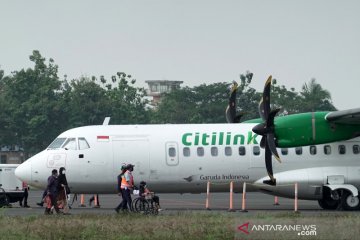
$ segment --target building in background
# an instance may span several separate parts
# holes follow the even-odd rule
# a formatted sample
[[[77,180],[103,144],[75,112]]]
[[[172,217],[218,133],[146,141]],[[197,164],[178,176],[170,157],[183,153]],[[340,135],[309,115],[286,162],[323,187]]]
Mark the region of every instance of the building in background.
[[[151,101],[151,105],[156,106],[159,102],[161,98],[161,96],[165,93],[171,92],[173,90],[180,88],[180,86],[183,82],[184,81],[164,80],[146,80],[145,82],[147,83],[149,88],[147,91],[148,96],[152,97]]]
[[[23,162],[24,162],[25,158],[24,157],[24,151],[21,147],[14,145],[16,146],[2,146],[0,149],[0,164],[19,164]]]

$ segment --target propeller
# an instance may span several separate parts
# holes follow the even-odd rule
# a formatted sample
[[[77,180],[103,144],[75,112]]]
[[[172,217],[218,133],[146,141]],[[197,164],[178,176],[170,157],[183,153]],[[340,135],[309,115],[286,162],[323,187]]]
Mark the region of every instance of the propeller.
[[[259,113],[264,122],[257,125],[252,129],[254,133],[263,136],[260,143],[260,147],[265,148],[265,164],[270,180],[264,180],[264,184],[276,185],[276,180],[273,175],[272,160],[272,154],[280,163],[281,161],[279,155],[276,148],[275,135],[275,131],[274,119],[276,115],[280,109],[276,109],[272,110],[270,108],[270,93],[272,76],[269,76],[265,84],[263,94],[259,104]]]
[[[229,103],[227,107],[225,112],[226,114],[226,118],[228,123],[239,123],[242,116],[243,116],[243,112],[238,115],[236,115],[236,97],[237,93],[238,85],[236,81],[233,81],[233,82],[230,88],[230,94]]]

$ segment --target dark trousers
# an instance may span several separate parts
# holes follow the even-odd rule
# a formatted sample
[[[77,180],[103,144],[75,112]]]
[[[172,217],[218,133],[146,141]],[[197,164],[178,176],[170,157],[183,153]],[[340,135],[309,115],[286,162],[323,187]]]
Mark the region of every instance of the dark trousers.
[[[59,212],[59,209],[57,203],[57,193],[51,193],[50,195],[51,203],[53,206],[56,212]]]
[[[28,205],[27,203],[28,197],[28,190],[26,187],[24,190],[24,196],[20,201],[20,206],[23,206],[23,203],[22,203],[24,200],[24,207]]]
[[[131,196],[130,189],[122,189],[122,198],[123,196],[122,209],[124,209],[124,211],[127,207],[125,206],[128,206],[128,208],[130,211],[133,211],[132,207],[131,204],[132,206],[132,201]]]
[[[122,199],[122,200],[118,206],[115,208],[118,210],[123,209],[124,201],[124,197],[123,192],[121,189],[120,191]],[[125,209],[127,209],[127,205],[125,205]]]
[[[46,198],[47,193],[47,189],[45,189],[43,193],[41,203],[45,202],[44,201],[45,196]]]

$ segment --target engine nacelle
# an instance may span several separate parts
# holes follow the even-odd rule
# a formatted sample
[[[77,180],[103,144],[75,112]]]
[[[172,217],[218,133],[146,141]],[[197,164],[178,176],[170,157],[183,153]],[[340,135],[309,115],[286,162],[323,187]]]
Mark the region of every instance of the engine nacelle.
[[[359,126],[355,125],[331,123],[324,118],[330,112],[315,112],[313,113],[308,113],[296,114],[285,116],[276,117],[274,122],[276,142],[278,147],[292,147],[312,145],[320,144],[338,141],[347,140],[359,136],[360,132]]]
[[[323,198],[323,186],[329,187],[331,190],[338,189],[346,189],[353,193],[354,197],[358,195],[357,188],[360,180],[360,176],[354,178],[354,176],[349,176],[354,169],[354,167],[318,167],[316,168],[310,168],[287,171],[274,174],[277,182],[276,186],[273,186],[262,183],[269,178],[266,176],[256,181],[254,187],[263,192],[273,195],[281,197],[294,198],[295,194],[295,183],[298,183],[298,198],[306,200],[317,200]],[[335,183],[336,176],[339,180]],[[359,168],[360,167],[356,167],[358,172]]]

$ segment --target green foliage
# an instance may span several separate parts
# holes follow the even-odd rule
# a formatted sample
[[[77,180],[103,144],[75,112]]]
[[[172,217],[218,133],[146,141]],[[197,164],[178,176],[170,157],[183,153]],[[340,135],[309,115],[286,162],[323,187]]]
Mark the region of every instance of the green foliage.
[[[51,58],[48,62],[40,55],[39,51],[34,51],[29,59],[35,64],[33,68],[13,72],[12,75],[3,77],[3,71],[0,71],[0,106],[2,110],[0,114],[0,142],[4,145],[21,145],[28,153],[35,153],[45,148],[58,135],[64,130],[85,125],[101,124],[106,116],[111,116],[111,124],[149,123],[149,114],[145,107],[148,101],[144,100],[145,89],[133,87],[136,80],[126,73],[120,72],[113,76],[110,84],[102,75],[100,79],[101,83],[98,83],[96,78],[83,77],[69,81],[65,79],[61,81],[58,76],[58,67]]]
[[[293,87],[290,91],[283,85],[279,87],[275,78],[273,81],[271,96],[271,101],[273,105],[273,108],[281,108],[280,114],[289,114],[309,112],[318,111],[335,111],[336,109],[333,105],[331,101],[331,96],[329,92],[321,87],[321,85],[317,83],[315,79],[312,79],[309,83],[305,83],[302,88],[301,92],[297,93]]]
[[[59,91],[61,83],[57,75],[58,70],[58,66],[54,64],[51,58],[47,64],[45,58],[42,58],[38,51],[33,51],[30,60],[36,64],[33,69],[22,70],[13,72],[11,76],[7,76],[2,79],[2,88],[1,97],[3,110],[6,116],[2,121],[5,121],[1,133],[1,142],[6,144],[17,144],[22,146],[29,151],[33,151],[46,146],[52,138],[55,130],[53,126],[60,111],[57,105],[58,96],[57,91]]]
[[[175,90],[163,96],[163,99],[154,111],[153,123],[218,123],[225,122],[225,114],[224,114],[228,99],[228,91],[227,89],[229,84],[225,83],[216,83],[208,85],[204,84],[193,88],[187,87]]]
[[[106,116],[111,116],[111,124],[179,123],[226,123],[225,110],[228,104],[230,83],[221,82],[177,89],[164,95],[158,106],[149,111],[145,89],[135,87],[136,80],[130,75],[124,72],[118,72],[109,79],[101,75],[98,80],[95,76],[75,79],[69,81],[65,75],[63,80],[58,77],[58,67],[51,58],[47,61],[38,51],[33,51],[30,59],[34,64],[33,68],[23,69],[19,71],[15,71],[9,76],[4,76],[4,71],[0,69],[0,132],[0,143],[4,145],[21,145],[27,152],[35,153],[43,149],[59,134],[67,129],[87,125],[101,124]],[[282,108],[280,114],[325,110],[336,110],[331,101],[331,97],[329,92],[321,87],[314,79],[304,85],[301,92],[296,92],[293,88],[289,90],[274,79],[272,87],[271,100],[273,107]],[[258,104],[262,93],[255,90],[251,85],[253,75],[250,71],[240,75],[237,100],[237,113],[244,113],[243,120],[258,118]]]
[[[336,110],[336,108],[332,105],[331,100],[331,96],[330,92],[322,88],[320,84],[319,85],[313,77],[309,83],[305,83],[302,88],[301,97],[302,95],[302,100],[303,112],[322,111],[330,110],[331,111]]]

